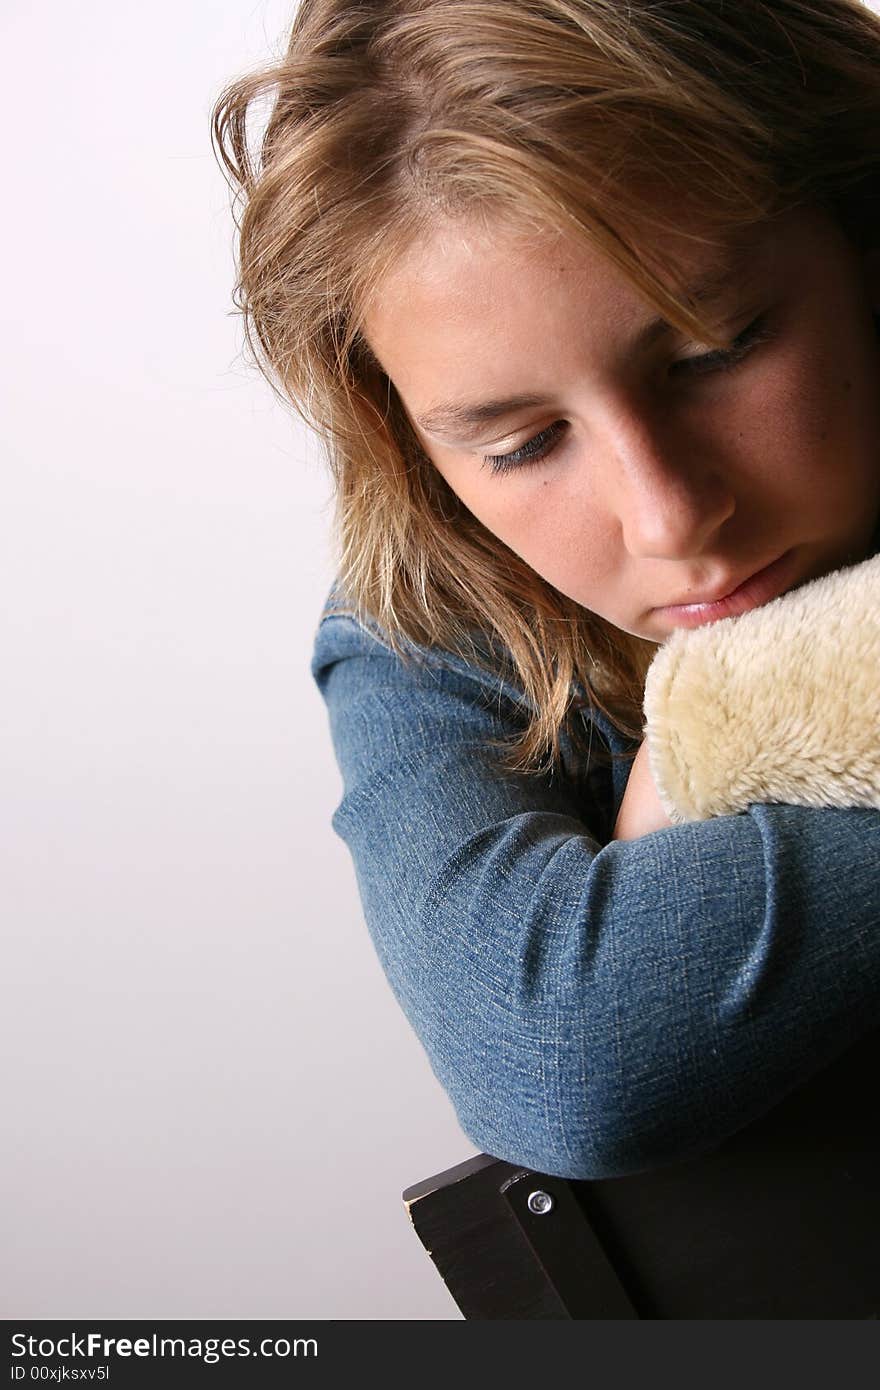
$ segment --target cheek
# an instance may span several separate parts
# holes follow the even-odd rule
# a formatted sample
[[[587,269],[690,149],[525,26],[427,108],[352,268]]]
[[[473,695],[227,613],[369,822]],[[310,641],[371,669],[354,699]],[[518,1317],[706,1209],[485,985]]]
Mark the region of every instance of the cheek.
[[[858,469],[868,453],[875,457],[880,421],[880,354],[874,333],[843,304],[834,331],[829,332],[829,318],[804,324],[802,337],[795,336],[795,345],[780,358],[767,390],[769,426],[785,454],[800,456],[802,470],[824,473],[830,459],[834,474],[846,473],[848,467]]]
[[[489,531],[507,544],[511,544],[511,538],[519,535],[523,522],[522,490],[516,487],[514,480],[493,475],[488,466],[482,466],[477,458],[460,459],[441,456],[434,458],[434,465],[451,489],[468,509]]]
[[[792,350],[778,356],[740,401],[732,425],[736,442],[734,454],[750,478],[752,488],[765,496],[775,493],[783,497],[794,489],[829,489],[849,472],[862,470],[867,443],[876,449],[876,430],[880,422],[875,391],[865,392],[864,373],[844,356],[837,361],[824,350]]]
[[[589,604],[615,565],[612,528],[604,521],[594,499],[566,487],[561,476],[519,475],[495,477],[475,464],[480,477],[458,475],[452,468],[443,471],[447,481],[478,520],[545,580],[576,601]]]

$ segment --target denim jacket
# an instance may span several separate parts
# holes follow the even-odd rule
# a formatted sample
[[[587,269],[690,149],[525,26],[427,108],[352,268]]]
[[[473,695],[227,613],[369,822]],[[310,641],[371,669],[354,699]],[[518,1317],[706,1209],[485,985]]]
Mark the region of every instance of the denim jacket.
[[[523,695],[502,675],[439,650],[409,647],[406,660],[393,652],[380,629],[338,611],[340,595],[333,590],[318,628],[311,670],[326,703],[345,792],[332,823],[352,853],[366,920],[385,974],[472,1144],[496,1157],[562,1178],[601,1178],[645,1170],[705,1153],[776,1105],[874,1029],[880,1003],[880,811],[755,803],[742,813],[673,827],[627,842],[610,841],[630,762],[569,756],[552,776],[502,773],[486,742],[523,731]],[[588,704],[579,715],[592,738],[618,754],[636,747]],[[873,1053],[867,1074],[875,1095]]]

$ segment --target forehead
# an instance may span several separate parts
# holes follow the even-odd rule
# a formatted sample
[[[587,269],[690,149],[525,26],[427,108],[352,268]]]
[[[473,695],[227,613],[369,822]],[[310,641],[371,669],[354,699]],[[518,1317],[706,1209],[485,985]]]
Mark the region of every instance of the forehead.
[[[495,227],[481,223],[443,222],[410,246],[376,288],[364,320],[370,331],[401,311],[409,313],[416,304],[433,315],[462,316],[519,304],[535,293],[562,284],[567,290],[624,291],[631,289],[624,275],[603,254],[554,230],[523,229],[503,223]]]
[[[459,377],[477,369],[487,385],[538,351],[553,357],[555,371],[560,355],[591,347],[597,350],[645,327],[646,317],[658,322],[656,312],[625,274],[602,250],[553,230],[522,229],[505,224],[443,222],[412,245],[375,287],[363,321],[365,337],[383,368],[401,390],[421,385],[426,374]],[[698,299],[710,299],[727,285],[740,283],[763,262],[770,236],[763,230],[711,246],[683,236],[670,236],[654,249],[654,257]]]

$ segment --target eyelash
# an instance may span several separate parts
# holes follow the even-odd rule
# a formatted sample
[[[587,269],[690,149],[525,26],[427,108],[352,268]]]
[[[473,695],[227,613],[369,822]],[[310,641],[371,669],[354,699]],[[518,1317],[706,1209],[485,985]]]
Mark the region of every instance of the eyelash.
[[[758,344],[768,341],[772,336],[762,314],[742,331],[728,349],[718,349],[694,357],[681,359],[672,364],[673,367],[684,367],[698,376],[719,371],[730,371],[740,364]],[[546,458],[558,445],[567,428],[567,421],[558,420],[514,451],[500,455],[484,455],[481,460],[494,473],[505,473]]]
[[[514,470],[526,464],[539,461],[550,454],[555,449],[567,427],[567,422],[561,420],[555,422],[516,450],[506,454],[496,456],[488,455],[483,457],[483,463],[489,466],[492,472],[501,473]]]
[[[720,370],[730,370],[739,364],[758,344],[768,341],[773,335],[767,327],[765,316],[761,315],[751,322],[733,341],[729,348],[716,350],[690,358],[680,359],[671,365],[676,366],[685,365],[693,369],[696,363],[696,374]]]

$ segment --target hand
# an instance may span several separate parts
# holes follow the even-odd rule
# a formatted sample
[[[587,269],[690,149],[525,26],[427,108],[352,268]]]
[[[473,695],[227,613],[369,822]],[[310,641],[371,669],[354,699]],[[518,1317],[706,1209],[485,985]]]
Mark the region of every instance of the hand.
[[[632,840],[657,830],[671,827],[673,823],[669,818],[661,802],[652,776],[648,759],[648,745],[643,741],[634,759],[611,839],[616,840]]]

